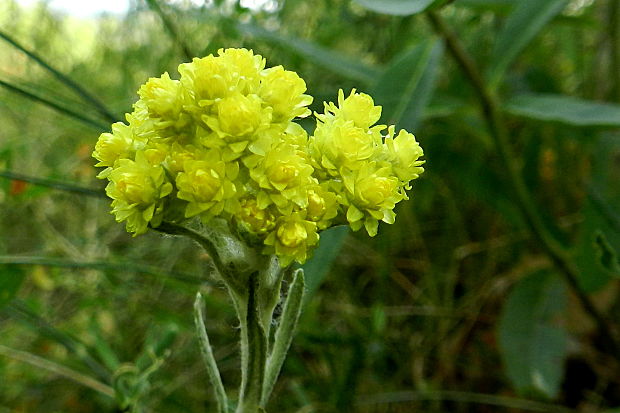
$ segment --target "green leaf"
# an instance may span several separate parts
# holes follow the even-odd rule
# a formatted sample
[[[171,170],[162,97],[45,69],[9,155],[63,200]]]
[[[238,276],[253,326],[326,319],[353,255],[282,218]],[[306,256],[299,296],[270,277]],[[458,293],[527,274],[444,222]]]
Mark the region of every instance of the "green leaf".
[[[8,304],[16,295],[25,278],[25,273],[21,267],[14,265],[0,265],[0,308],[2,308]]]
[[[56,102],[56,101],[36,93],[31,92],[21,86],[0,79],[0,86],[29,99],[43,104],[59,112],[85,124],[99,131],[105,130],[109,129],[109,125],[102,121],[95,120],[83,114],[82,111],[71,108],[62,103]]]
[[[262,399],[262,405],[265,405],[268,401],[281,369],[292,341],[295,329],[301,313],[305,288],[304,273],[303,269],[297,269],[294,273],[292,282],[290,286],[278,328],[275,334],[273,348],[267,362]]]
[[[434,3],[437,0],[353,0],[363,7],[378,13],[403,16],[415,14],[422,12]]]
[[[318,247],[315,251],[313,257],[302,266],[305,276],[305,281],[307,289],[306,298],[306,302],[318,288],[329,271],[339,252],[349,231],[347,226],[339,226],[322,232],[320,242]]]
[[[615,134],[599,139],[593,152],[586,155],[592,160],[591,167],[591,177],[588,186],[588,197],[580,212],[582,219],[578,236],[572,250],[577,265],[579,269],[579,286],[585,292],[590,293],[598,291],[619,275],[617,268],[618,264],[615,251],[620,251],[620,218],[616,212],[616,207],[620,202],[620,189],[617,184],[620,177],[620,167],[617,162],[620,151],[620,145]]]
[[[218,413],[224,413],[228,404],[227,396],[221,379],[221,375],[217,366],[216,360],[209,340],[204,321],[204,303],[200,292],[198,292],[194,302],[194,320],[200,345],[201,353],[203,357],[211,385],[213,386],[217,403]]]
[[[523,0],[516,3],[513,11],[507,19],[503,28],[499,34],[490,59],[492,63],[487,73],[487,77],[492,85],[497,85],[500,81],[508,67],[524,48],[530,43],[549,21],[562,11],[567,4],[569,0]]]
[[[554,121],[577,126],[609,126],[616,127],[620,126],[620,105],[609,103],[602,103],[584,100],[568,96],[561,95],[541,94],[528,94],[526,95],[521,95],[511,99],[505,106],[505,110],[515,115],[546,121]]]
[[[273,31],[270,31],[258,26],[247,23],[234,23],[239,32],[277,45],[285,48],[294,53],[299,55],[323,68],[345,77],[367,83],[374,81],[380,75],[380,71],[376,68],[360,62],[361,60],[345,56],[343,53],[323,47],[314,43]]]
[[[568,335],[564,330],[554,324],[554,318],[565,309],[567,297],[565,287],[553,272],[539,271],[521,280],[511,292],[501,314],[499,324],[499,348],[508,376],[516,390],[522,395],[553,398],[558,394],[563,377],[563,361],[567,354]]]
[[[443,50],[443,44],[438,41],[426,41],[393,60],[375,85],[371,94],[379,105],[383,106],[382,122],[389,125],[395,124],[402,128],[413,131],[418,125],[422,112],[429,102],[435,87],[439,63]]]

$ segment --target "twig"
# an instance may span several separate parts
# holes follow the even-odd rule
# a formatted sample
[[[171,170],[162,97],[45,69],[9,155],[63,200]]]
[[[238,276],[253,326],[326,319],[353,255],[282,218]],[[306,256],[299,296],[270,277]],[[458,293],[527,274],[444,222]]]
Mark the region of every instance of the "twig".
[[[620,361],[620,343],[617,338],[612,324],[596,307],[588,295],[580,288],[578,280],[579,271],[573,262],[568,252],[547,229],[535,205],[515,162],[516,157],[509,143],[508,134],[496,96],[489,91],[474,61],[466,51],[458,38],[448,27],[436,12],[431,11],[426,14],[436,32],[444,38],[449,51],[472,85],[479,98],[482,109],[483,115],[507,173],[518,206],[532,232],[556,266],[580,301],[583,307],[595,321],[602,338],[609,351],[613,352],[616,359]]]

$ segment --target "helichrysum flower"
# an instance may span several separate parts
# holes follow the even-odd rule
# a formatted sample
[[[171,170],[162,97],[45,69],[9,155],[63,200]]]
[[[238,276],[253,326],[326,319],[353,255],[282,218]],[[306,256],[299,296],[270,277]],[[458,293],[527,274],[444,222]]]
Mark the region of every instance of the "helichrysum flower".
[[[93,153],[98,166],[107,168],[98,176],[109,180],[106,192],[113,199],[112,211],[118,221],[124,221],[129,232],[140,234],[164,221],[180,222],[197,216],[206,223],[216,217],[227,220],[233,231],[265,254],[276,254],[284,267],[294,261],[303,263],[318,243],[319,232],[334,225],[349,224],[354,231],[364,227],[371,236],[376,234],[379,221],[394,223],[394,205],[406,198],[412,182],[422,171],[422,150],[413,135],[403,130],[396,134],[393,126],[376,125],[381,115],[381,107],[375,105],[371,96],[353,90],[347,97],[339,90],[337,103],[326,103],[324,114],[316,114],[317,128],[311,136],[294,120],[310,115],[311,96],[305,94],[306,84],[297,74],[280,66],[265,69],[265,59],[247,49],[227,49],[179,66],[180,80],[173,79],[165,72],[161,77],[149,79],[138,91],[139,97],[125,123],[114,123],[111,133],[101,134]]]
[[[294,260],[302,263],[306,261],[309,253],[309,249],[313,247],[318,243],[319,237],[316,224],[305,219],[303,212],[297,212],[280,217],[277,221],[274,230],[268,234],[264,241],[265,245],[264,252],[268,254],[276,254],[280,259],[282,265],[287,266]]]
[[[158,165],[152,165],[147,161],[142,152],[137,152],[135,161],[130,159],[121,159],[114,163],[114,167],[107,177],[110,181],[106,188],[107,195],[113,199],[112,205],[114,214],[119,222],[126,221],[127,230],[139,234],[146,232],[149,223],[157,227],[163,218],[163,198],[169,195],[173,188],[171,183],[167,181],[164,169]]]

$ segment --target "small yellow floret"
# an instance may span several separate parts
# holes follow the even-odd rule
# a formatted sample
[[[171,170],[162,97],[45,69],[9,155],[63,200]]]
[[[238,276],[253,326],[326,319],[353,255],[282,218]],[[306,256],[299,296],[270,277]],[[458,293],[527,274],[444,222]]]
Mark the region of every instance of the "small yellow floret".
[[[301,213],[294,213],[290,215],[281,217],[276,224],[275,230],[269,233],[265,240],[265,253],[275,253],[278,257],[282,266],[287,266],[294,260],[300,263],[304,263],[308,257],[309,252],[309,248],[314,246],[318,243],[319,237],[315,223],[310,221],[305,220]]]
[[[203,218],[207,219],[218,215],[224,210],[226,203],[238,194],[237,188],[233,182],[235,176],[227,176],[227,171],[231,171],[221,159],[219,153],[215,150],[210,152],[205,160],[189,160],[184,163],[184,170],[177,175],[176,184],[178,190],[177,197],[188,202],[185,215],[191,217],[201,213],[208,212]]]
[[[147,161],[142,152],[137,152],[135,161],[128,159],[120,159],[108,176],[109,182],[106,188],[107,195],[113,199],[112,205],[113,209],[112,213],[116,215],[117,222],[126,221],[127,229],[137,235],[146,231],[148,223],[152,221],[153,225],[157,226],[161,220],[161,199],[169,195],[173,188],[166,178],[162,166],[153,166]]]

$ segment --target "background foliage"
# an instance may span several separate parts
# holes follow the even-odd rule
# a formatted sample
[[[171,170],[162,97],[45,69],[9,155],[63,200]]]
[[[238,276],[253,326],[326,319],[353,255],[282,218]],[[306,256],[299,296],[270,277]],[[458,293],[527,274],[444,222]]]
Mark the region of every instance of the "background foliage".
[[[620,133],[620,3],[614,0],[356,0],[270,0],[251,10],[233,1],[177,2],[135,0],[127,16],[79,20],[50,11],[44,4],[26,9],[11,0],[0,3],[0,368],[0,412],[113,412],[131,404],[147,412],[196,412],[214,409],[192,324],[192,300],[198,288],[207,299],[207,325],[227,387],[236,387],[238,359],[233,310],[222,288],[210,282],[208,258],[188,240],[151,233],[133,240],[112,218],[90,155],[98,135],[130,108],[140,83],[167,70],[174,78],[178,63],[228,47],[246,47],[303,76],[320,112],[322,100],[335,100],[337,88],[370,92],[384,108],[383,120],[414,131],[425,151],[428,169],[414,187],[412,201],[399,205],[396,225],[383,225],[375,239],[337,229],[322,234],[321,247],[306,266],[309,294],[298,332],[269,408],[273,412],[523,412],[612,412],[620,409],[619,266],[616,251],[620,244]]]

